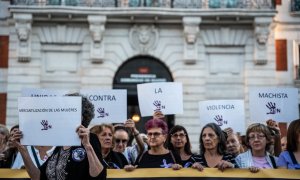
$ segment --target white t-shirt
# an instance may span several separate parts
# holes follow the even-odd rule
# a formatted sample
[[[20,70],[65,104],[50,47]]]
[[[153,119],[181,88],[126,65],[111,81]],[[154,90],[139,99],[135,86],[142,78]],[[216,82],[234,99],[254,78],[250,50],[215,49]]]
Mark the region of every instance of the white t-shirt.
[[[21,156],[20,152],[18,152],[15,160],[11,168],[14,169],[20,169],[25,166],[23,160],[22,156]],[[53,147],[45,153],[48,155],[42,159],[40,157],[39,152],[35,147],[34,149],[40,164],[41,166],[53,152],[53,149],[54,151],[55,147]],[[27,146],[27,149],[31,158],[31,159],[33,162],[36,167],[37,165],[32,151],[31,146]]]

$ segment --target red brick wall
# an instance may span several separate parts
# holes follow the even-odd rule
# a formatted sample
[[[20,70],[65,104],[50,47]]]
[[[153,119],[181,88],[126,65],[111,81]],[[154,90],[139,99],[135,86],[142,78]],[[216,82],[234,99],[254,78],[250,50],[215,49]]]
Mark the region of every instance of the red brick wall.
[[[287,40],[283,39],[285,40],[276,40],[275,47],[276,45],[276,71],[286,71],[288,70],[287,61]]]

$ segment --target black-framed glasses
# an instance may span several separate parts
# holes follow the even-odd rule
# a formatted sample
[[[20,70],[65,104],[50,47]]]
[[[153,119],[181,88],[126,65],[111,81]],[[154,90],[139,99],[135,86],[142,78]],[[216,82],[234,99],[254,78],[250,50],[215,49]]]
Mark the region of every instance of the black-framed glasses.
[[[183,133],[179,133],[177,134],[176,132],[175,134],[171,134],[171,137],[174,138],[179,138],[177,137],[182,138],[183,138],[187,135]]]
[[[160,136],[161,135],[163,134],[159,132],[150,133],[152,132],[146,134],[148,135],[146,136],[150,137],[154,136],[156,138]]]
[[[126,139],[115,139],[115,142],[118,144],[122,142],[124,144],[128,142],[128,140]]]

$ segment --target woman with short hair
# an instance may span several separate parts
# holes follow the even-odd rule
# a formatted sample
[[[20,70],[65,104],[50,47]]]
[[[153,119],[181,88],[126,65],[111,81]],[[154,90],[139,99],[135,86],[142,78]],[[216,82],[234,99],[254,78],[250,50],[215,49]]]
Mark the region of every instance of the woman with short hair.
[[[271,155],[268,151],[269,148],[271,144],[271,134],[267,126],[263,124],[259,123],[254,123],[247,128],[246,135],[246,142],[248,146],[249,150],[237,156],[235,160],[240,168],[249,168],[250,171],[255,173],[259,171],[259,169],[269,169],[276,168],[276,162],[275,157]]]

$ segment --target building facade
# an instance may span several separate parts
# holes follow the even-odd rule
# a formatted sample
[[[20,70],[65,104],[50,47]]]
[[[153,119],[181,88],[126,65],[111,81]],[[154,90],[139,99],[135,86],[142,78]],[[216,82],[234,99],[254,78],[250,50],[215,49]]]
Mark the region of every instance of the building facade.
[[[2,65],[0,82],[1,92],[1,108],[7,113],[1,116],[1,122],[11,126],[18,123],[17,99],[21,92],[22,88],[36,88],[67,89],[78,90],[84,88],[126,88],[128,92],[128,105],[129,117],[137,111],[136,84],[147,82],[182,82],[184,94],[184,114],[171,117],[175,124],[184,125],[188,130],[192,144],[198,144],[201,125],[198,113],[198,102],[202,100],[225,99],[244,99],[246,110],[246,124],[250,124],[248,91],[252,87],[299,87],[299,60],[300,26],[298,12],[300,3],[296,0],[289,1],[257,0],[14,0],[10,1],[1,1],[1,42],[7,42],[7,65]],[[194,145],[193,152],[199,148]]]

